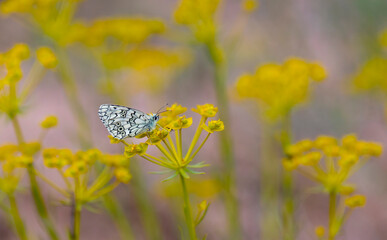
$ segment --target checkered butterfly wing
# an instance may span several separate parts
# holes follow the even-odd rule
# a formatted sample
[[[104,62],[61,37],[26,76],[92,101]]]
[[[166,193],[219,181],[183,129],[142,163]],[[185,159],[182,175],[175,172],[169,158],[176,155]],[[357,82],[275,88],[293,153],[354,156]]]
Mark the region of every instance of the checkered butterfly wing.
[[[135,109],[117,105],[104,104],[100,106],[98,113],[101,120],[111,135],[115,138],[120,140],[129,137],[134,137],[148,130],[147,127],[150,121],[150,116],[140,111]]]

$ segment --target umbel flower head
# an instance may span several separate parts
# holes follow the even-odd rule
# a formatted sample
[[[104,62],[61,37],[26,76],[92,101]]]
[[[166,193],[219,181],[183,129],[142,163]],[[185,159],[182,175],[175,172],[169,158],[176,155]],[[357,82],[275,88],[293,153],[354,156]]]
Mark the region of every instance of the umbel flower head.
[[[251,74],[245,74],[239,77],[235,85],[237,96],[242,99],[255,99],[266,111],[266,115],[271,119],[275,120],[287,114],[297,105],[306,101],[310,93],[310,87],[312,80],[318,82],[324,80],[326,77],[326,73],[323,67],[316,63],[310,63],[301,59],[291,58],[281,65],[271,63],[262,65],[257,68],[255,73]]]
[[[329,239],[334,239],[339,232],[342,226],[354,208],[365,206],[366,198],[362,195],[353,195],[356,189],[354,185],[347,183],[348,178],[372,157],[379,157],[382,153],[383,148],[379,143],[362,141],[357,139],[356,135],[348,135],[343,137],[340,141],[333,137],[322,135],[313,140],[306,139],[289,146],[286,150],[287,157],[283,161],[284,169],[291,171],[296,171],[318,183],[318,187],[329,196],[329,228],[328,234]],[[316,235],[319,239],[324,239],[325,229],[323,226],[318,226],[315,231]],[[339,201],[337,199],[344,199]]]
[[[209,121],[206,126],[207,118],[216,116],[217,108],[210,104],[198,105],[193,111],[198,113],[202,116],[191,142],[187,152],[183,154],[182,140],[183,134],[183,130],[192,126],[193,125],[193,121],[191,117],[181,116],[188,109],[177,104],[174,104],[170,107],[168,107],[166,112],[162,113],[159,122],[160,127],[149,133],[142,134],[139,138],[147,137],[148,138],[146,142],[138,144],[129,144],[123,141],[117,141],[122,142],[126,145],[125,150],[125,156],[129,158],[137,155],[153,163],[168,169],[167,173],[173,173],[167,180],[179,175],[189,179],[189,174],[202,174],[202,172],[198,172],[193,169],[208,166],[203,162],[194,164],[190,164],[196,155],[206,142],[210,135],[217,131],[222,131],[224,128],[223,121],[217,120]],[[148,154],[147,151],[149,145],[156,146],[162,156],[159,157]],[[199,146],[197,146],[203,129],[207,133]],[[175,136],[171,136],[172,131]]]
[[[330,136],[320,136],[313,140],[306,139],[289,146],[286,151],[288,157],[283,160],[284,167],[288,170],[297,170],[301,173],[322,185],[327,192],[338,192],[349,193],[346,181],[358,168],[372,157],[379,157],[382,153],[382,147],[379,143],[362,141],[357,139],[356,135],[348,135],[342,138],[341,143],[335,138]]]
[[[57,190],[65,196],[67,200],[71,202],[71,197],[76,188],[79,200],[83,204],[90,202],[111,191],[121,183],[127,183],[131,180],[131,175],[129,171],[129,158],[123,155],[117,155],[103,154],[97,149],[90,149],[86,151],[79,151],[75,153],[68,149],[47,148],[43,150],[43,161],[46,167],[57,170],[63,178],[66,184],[66,189],[63,189],[53,183],[37,172],[37,175],[41,177]],[[94,168],[92,167],[98,162],[99,166],[103,166],[103,170],[99,172],[97,177],[92,183],[88,183],[89,177],[92,173]],[[78,186],[81,182],[85,184],[84,186]]]

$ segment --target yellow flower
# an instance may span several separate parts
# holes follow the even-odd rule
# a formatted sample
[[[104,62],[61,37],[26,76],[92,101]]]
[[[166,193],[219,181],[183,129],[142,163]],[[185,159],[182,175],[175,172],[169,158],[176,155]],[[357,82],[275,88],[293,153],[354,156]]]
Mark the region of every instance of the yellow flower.
[[[356,150],[358,154],[363,155],[376,156],[376,157],[381,155],[383,150],[383,148],[380,144],[372,142],[368,142],[358,141],[356,146]]]
[[[312,141],[308,139],[305,139],[300,141],[295,144],[289,145],[286,150],[286,154],[292,156],[296,156],[308,151],[313,147],[313,141]]]
[[[242,3],[242,9],[247,12],[253,12],[256,8],[257,10],[258,5],[258,1],[254,0],[244,0]]]
[[[347,135],[343,137],[341,141],[342,141],[342,144],[343,148],[347,149],[348,150],[354,150],[356,147],[357,143],[357,139],[356,135],[352,134],[348,135]]]
[[[224,123],[220,120],[216,120],[208,122],[208,126],[205,124],[202,125],[203,129],[209,133],[212,133],[216,131],[223,131],[224,129]]]
[[[180,105],[176,103],[174,103],[171,107],[167,107],[165,112],[161,113],[161,116],[168,117],[172,117],[174,118],[179,115],[187,111],[187,108]]]
[[[19,149],[17,145],[11,144],[7,144],[0,146],[0,161],[4,161],[10,156],[14,155],[18,150]]]
[[[345,200],[345,205],[351,208],[361,207],[365,205],[366,203],[366,197],[362,195],[355,195],[350,197]]]
[[[58,120],[56,116],[49,116],[45,118],[41,123],[41,127],[45,129],[53,128],[53,127],[57,126],[58,122]]]
[[[381,91],[385,93],[387,92],[387,58],[379,57],[374,57],[366,62],[362,68],[358,72],[354,77],[353,82],[355,89],[363,91],[369,91],[373,90],[377,91]]]
[[[158,143],[167,137],[169,133],[170,132],[165,129],[160,129],[162,130],[155,130],[151,133],[147,142],[148,143],[152,145],[154,145]]]
[[[114,174],[118,181],[122,182],[123,183],[127,183],[131,180],[132,176],[128,170],[128,169],[120,167],[121,168],[117,168],[114,170]]]
[[[289,171],[293,171],[293,170],[297,169],[297,168],[299,165],[299,160],[298,162],[297,158],[291,159],[284,158],[282,161],[283,166],[285,170]]]
[[[298,164],[299,164],[307,166],[313,166],[317,165],[322,157],[322,154],[319,152],[310,152],[302,156],[298,157],[296,157],[294,161],[298,162]]]
[[[25,60],[25,59],[29,58],[30,54],[30,52],[29,48],[26,44],[20,43],[13,45],[13,48],[6,53],[8,57],[13,58],[14,58],[21,61],[21,60]]]
[[[319,226],[315,228],[315,233],[318,238],[320,238],[324,237],[325,233],[325,228],[323,226]]]
[[[175,21],[179,24],[187,25],[192,31],[197,41],[208,44],[215,40],[216,32],[216,25],[214,19],[214,17],[220,1],[218,0],[181,0],[174,14]]]
[[[168,128],[176,130],[184,128],[187,128],[191,126],[192,124],[192,118],[186,118],[185,116],[181,116],[183,117],[180,117],[168,124],[167,127]]]
[[[321,135],[317,137],[314,142],[314,146],[319,149],[323,149],[327,147],[334,146],[336,146],[337,142],[337,141],[334,137],[322,135]]]
[[[277,120],[286,115],[297,105],[307,100],[310,93],[311,80],[320,81],[324,79],[326,75],[325,70],[319,65],[315,63],[309,63],[304,60],[295,58],[290,58],[281,65],[277,64],[269,63],[258,67],[255,73],[251,74],[244,74],[237,80],[235,88],[237,96],[243,99],[252,98],[265,108],[267,117],[271,120]]]
[[[40,47],[36,52],[38,61],[45,67],[48,68],[54,68],[57,66],[58,62],[58,61],[54,53],[50,48],[46,47]]]
[[[113,144],[117,144],[123,141],[118,139],[117,139],[112,136],[113,135],[108,135],[109,140],[110,138],[110,143]]]
[[[326,71],[320,64],[316,63],[311,63],[310,65],[309,63],[310,72],[310,76],[313,80],[317,81],[321,81],[327,78],[327,74]]]
[[[197,105],[197,108],[192,108],[192,112],[193,111],[203,116],[204,117],[214,117],[216,114],[218,110],[218,108],[211,104],[205,104],[203,105]]]
[[[130,158],[137,154],[141,156],[141,155],[145,154],[148,147],[148,144],[146,143],[141,143],[139,144],[130,144],[130,145],[125,147],[125,157],[126,155],[129,159]]]
[[[341,187],[340,185],[339,192],[340,194],[345,195],[349,195],[353,193],[356,189],[356,187],[352,185],[342,185]]]
[[[29,143],[25,143],[20,145],[20,152],[23,154],[28,156],[32,156],[36,154],[41,148],[41,144],[38,142],[31,142]]]

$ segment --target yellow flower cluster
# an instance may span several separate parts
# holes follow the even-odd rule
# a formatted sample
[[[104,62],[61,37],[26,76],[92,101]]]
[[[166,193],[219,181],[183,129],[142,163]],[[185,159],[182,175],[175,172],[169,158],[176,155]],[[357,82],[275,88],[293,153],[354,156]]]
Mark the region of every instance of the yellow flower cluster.
[[[21,170],[26,168],[33,163],[33,156],[41,149],[40,143],[36,142],[32,142],[28,143],[25,143],[21,145],[7,144],[0,146],[0,162],[2,170],[2,176],[0,176],[0,190],[8,194],[12,194],[16,189],[18,185],[19,181],[22,176],[22,172],[16,170],[19,169]]]
[[[72,19],[78,5],[79,0],[70,0],[66,1],[58,0],[5,0],[0,5],[0,13],[7,15],[17,13],[27,17],[28,20],[32,19],[40,28],[44,34],[51,37],[54,41],[63,46],[77,42],[80,42],[88,46],[99,46],[103,44],[106,39],[110,37],[118,40],[124,43],[138,43],[143,41],[152,34],[162,33],[165,29],[164,23],[160,20],[137,18],[113,18],[99,19],[89,24]]]
[[[387,58],[379,57],[374,57],[366,62],[362,68],[358,72],[354,77],[353,82],[355,89],[359,90],[370,91],[372,90],[377,91],[381,91],[387,94]]]
[[[236,83],[236,89],[237,95],[241,98],[251,98],[257,100],[266,110],[267,116],[272,119],[277,119],[287,114],[298,104],[306,101],[310,92],[311,79],[318,82],[326,78],[326,73],[323,67],[316,63],[310,63],[301,59],[291,58],[281,65],[277,64],[266,64],[258,67],[254,74],[245,74],[240,77]]]
[[[319,136],[314,141],[307,139],[301,141],[288,147],[286,151],[288,157],[282,161],[286,170],[297,170],[304,175],[321,184],[327,193],[337,193],[343,195],[350,195],[355,191],[355,187],[346,183],[346,180],[366,161],[371,157],[377,157],[381,155],[383,150],[381,145],[377,143],[361,141],[354,135],[348,135],[343,137],[340,144],[335,137],[327,136]],[[346,205],[350,207],[360,206],[366,202],[360,197],[351,197],[346,200]]]
[[[69,43],[80,42],[88,46],[101,46],[108,38],[112,38],[124,44],[135,43],[141,43],[153,34],[162,34],[165,30],[165,25],[161,20],[140,18],[107,18],[105,19],[99,19],[94,21],[90,24],[80,23],[75,24],[70,27],[70,32],[68,33],[67,40]]]
[[[295,144],[289,146],[286,150],[288,157],[283,161],[284,167],[288,170],[298,169],[310,176],[315,180],[323,184],[325,188],[328,192],[333,191],[339,191],[345,181],[353,172],[356,168],[355,165],[360,164],[361,161],[365,161],[369,159],[369,157],[377,157],[381,155],[382,151],[382,147],[379,143],[361,141],[357,139],[355,135],[348,135],[343,137],[340,145],[335,137],[327,136],[319,136],[314,141],[307,139],[301,141]],[[325,169],[321,166],[325,165]]]
[[[0,53],[0,66],[5,66],[6,70],[6,76],[0,80],[3,83],[0,85],[10,84],[11,82],[15,82],[19,81],[22,77],[21,64],[22,61],[27,59],[30,55],[30,51],[28,46],[26,44],[18,43],[20,44],[15,44],[11,49],[4,53]]]
[[[321,135],[314,140],[305,139],[289,146],[286,150],[287,157],[283,161],[283,165],[286,170],[296,170],[305,176],[320,184],[322,186],[325,193],[329,194],[330,203],[329,210],[329,229],[328,233],[329,239],[333,239],[339,232],[345,220],[347,219],[353,208],[364,206],[366,201],[365,195],[352,195],[355,191],[355,186],[346,183],[347,179],[356,171],[368,160],[372,157],[378,157],[382,154],[383,148],[379,143],[362,141],[357,139],[356,135],[347,135],[342,138],[340,142],[334,137]],[[318,239],[324,239],[325,229],[322,225],[315,229],[315,233]]]
[[[15,117],[20,111],[20,107],[24,99],[29,92],[30,83],[25,84],[21,92],[23,93],[18,96],[18,86],[19,80],[21,80],[23,76],[21,65],[24,60],[28,59],[30,55],[30,51],[29,47],[25,44],[20,43],[14,45],[11,49],[6,52],[0,54],[0,113],[4,113],[8,115],[11,119]],[[43,47],[37,50],[37,57],[43,66],[47,68],[52,68],[56,66],[57,62],[56,57],[50,49],[46,47]],[[30,81],[37,81],[40,79],[30,79]]]
[[[190,27],[196,38],[199,42],[207,44],[215,42],[216,32],[217,30],[215,22],[215,14],[219,4],[220,0],[181,0],[174,14],[174,18],[177,23]]]
[[[124,156],[120,155],[115,155],[103,154],[97,149],[92,149],[85,151],[79,151],[75,153],[68,149],[63,149],[49,148],[43,150],[43,160],[46,167],[51,168],[56,168],[61,171],[64,170],[64,176],[74,178],[78,177],[91,171],[96,161],[98,161],[103,164],[112,169],[118,181],[127,183],[128,181],[127,177],[122,178],[123,175],[131,176],[128,169],[129,165],[129,159]]]

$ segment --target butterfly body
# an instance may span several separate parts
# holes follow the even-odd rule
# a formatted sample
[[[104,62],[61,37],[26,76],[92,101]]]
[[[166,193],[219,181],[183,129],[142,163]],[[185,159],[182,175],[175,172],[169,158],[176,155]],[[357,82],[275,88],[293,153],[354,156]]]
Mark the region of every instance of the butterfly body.
[[[147,114],[135,109],[126,107],[124,106],[108,104],[104,104],[99,107],[98,113],[101,120],[111,135],[115,138],[120,140],[129,137],[134,137],[143,133],[153,131],[156,127],[157,123],[159,119],[159,114]]]

